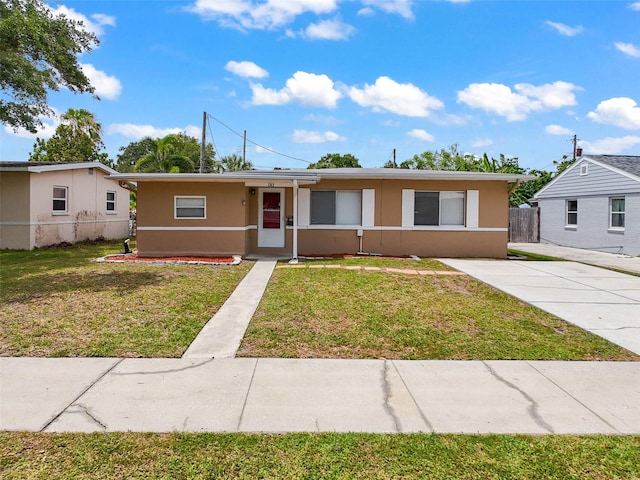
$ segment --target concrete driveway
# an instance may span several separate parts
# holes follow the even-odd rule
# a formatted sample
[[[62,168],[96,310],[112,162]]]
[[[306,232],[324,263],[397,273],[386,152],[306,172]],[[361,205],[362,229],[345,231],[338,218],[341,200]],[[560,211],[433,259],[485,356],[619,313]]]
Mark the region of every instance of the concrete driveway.
[[[507,293],[621,346],[640,355],[640,277],[638,277],[575,262],[560,262],[496,260],[472,260],[442,259],[443,262]]]

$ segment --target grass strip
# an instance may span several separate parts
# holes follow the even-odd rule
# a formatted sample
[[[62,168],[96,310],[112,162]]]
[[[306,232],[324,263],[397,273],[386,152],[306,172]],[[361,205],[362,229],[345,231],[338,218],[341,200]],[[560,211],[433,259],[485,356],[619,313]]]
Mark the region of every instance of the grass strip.
[[[114,433],[78,434],[0,433],[1,450],[0,475],[5,480],[68,479],[209,479],[213,478],[236,479],[393,479],[636,479],[640,477],[640,436],[546,436],[403,434],[390,435],[368,434],[311,434],[301,433],[277,435],[257,434],[188,434]]]

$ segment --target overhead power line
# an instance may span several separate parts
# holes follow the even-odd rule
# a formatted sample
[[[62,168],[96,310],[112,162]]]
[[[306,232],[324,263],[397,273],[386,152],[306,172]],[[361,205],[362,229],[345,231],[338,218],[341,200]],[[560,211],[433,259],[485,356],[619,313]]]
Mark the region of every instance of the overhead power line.
[[[270,148],[266,147],[251,140],[247,138],[246,141],[254,145],[272,153],[281,156],[298,161],[304,162],[308,164],[314,163],[313,162],[286,154],[282,153]],[[209,114],[207,114],[208,118],[212,119],[226,128],[239,137],[244,139],[244,134],[239,133],[225,123]]]

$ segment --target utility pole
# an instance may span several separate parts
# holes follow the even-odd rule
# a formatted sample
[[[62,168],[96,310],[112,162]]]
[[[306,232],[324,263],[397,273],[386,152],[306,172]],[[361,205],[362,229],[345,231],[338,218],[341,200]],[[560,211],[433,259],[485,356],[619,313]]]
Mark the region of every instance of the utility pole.
[[[572,137],[573,145],[573,156],[572,158],[575,162],[576,159],[577,145],[577,134],[574,134],[573,139]]]
[[[394,147],[393,152],[393,162],[394,168],[397,168],[396,157],[396,150]]]
[[[199,172],[200,174],[204,173],[204,163],[205,151],[206,133],[206,129],[207,115],[206,110],[203,114],[203,120],[201,138],[201,143]]]
[[[247,132],[248,131],[244,130],[243,149],[243,166],[246,162],[246,144]]]

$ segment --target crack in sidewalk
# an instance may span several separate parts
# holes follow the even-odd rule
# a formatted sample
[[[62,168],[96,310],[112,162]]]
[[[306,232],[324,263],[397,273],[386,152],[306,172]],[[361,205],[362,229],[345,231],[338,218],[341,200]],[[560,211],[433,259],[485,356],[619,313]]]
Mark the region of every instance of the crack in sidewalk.
[[[520,395],[528,401],[530,405],[527,409],[531,418],[535,421],[536,424],[550,433],[554,433],[553,427],[544,420],[538,411],[539,405],[529,394],[511,382],[500,376],[490,365],[484,361],[482,362],[493,377],[510,388],[520,393]]]
[[[69,409],[72,406],[94,386],[99,382],[108,374],[118,366],[125,358],[121,358],[116,362],[78,394],[68,405],[61,410],[42,427],[39,431],[42,432],[44,431],[57,420],[61,417],[63,413]]]
[[[119,376],[142,375],[151,375],[171,373],[176,373],[186,371],[192,369],[198,368],[209,363],[213,362],[216,358],[210,358],[206,360],[199,363],[180,368],[163,370],[151,371],[120,372],[113,373],[114,376]],[[179,358],[174,360],[180,360]]]
[[[401,432],[402,428],[400,420],[397,416],[394,409],[390,403],[391,394],[391,390],[389,382],[389,362],[386,360],[384,360],[384,364],[381,373],[381,384],[383,391],[383,408],[390,418],[391,417],[394,423],[394,428],[395,432]]]

